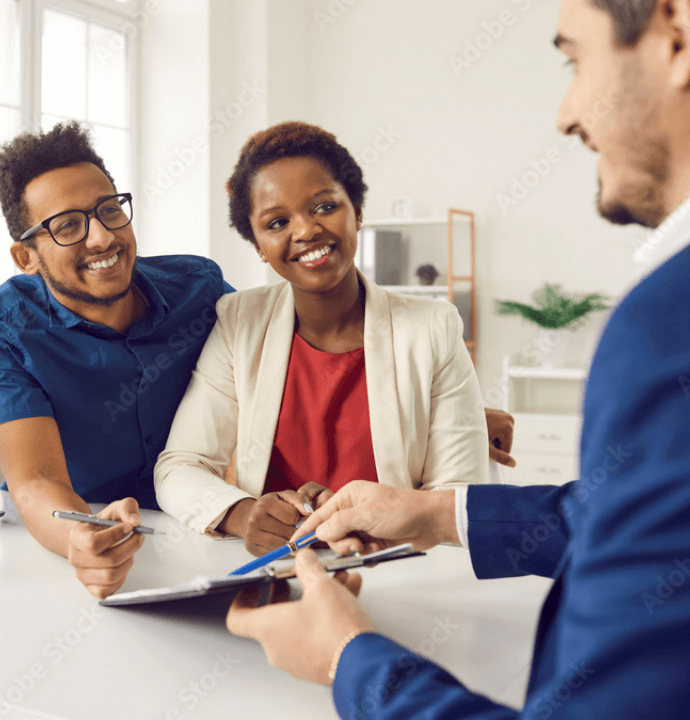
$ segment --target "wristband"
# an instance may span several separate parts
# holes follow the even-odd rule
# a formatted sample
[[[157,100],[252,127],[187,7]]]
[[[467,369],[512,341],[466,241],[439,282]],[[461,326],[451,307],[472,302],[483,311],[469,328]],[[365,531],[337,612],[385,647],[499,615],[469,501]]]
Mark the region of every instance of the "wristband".
[[[349,633],[341,642],[334,653],[330,666],[328,674],[328,678],[331,683],[333,682],[336,674],[338,664],[341,656],[347,645],[356,637],[365,631],[356,630]]]

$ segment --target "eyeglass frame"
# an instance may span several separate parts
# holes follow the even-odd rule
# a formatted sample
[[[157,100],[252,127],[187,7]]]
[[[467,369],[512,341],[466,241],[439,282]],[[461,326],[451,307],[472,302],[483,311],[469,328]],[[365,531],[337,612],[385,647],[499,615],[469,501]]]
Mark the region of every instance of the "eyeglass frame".
[[[20,236],[19,240],[24,241],[30,238],[42,229],[46,229],[54,242],[61,247],[69,247],[83,242],[88,236],[90,228],[90,221],[89,216],[92,214],[103,226],[106,230],[119,230],[131,224],[133,219],[133,212],[132,193],[117,193],[103,198],[89,210],[72,209],[59,212],[26,231]],[[86,221],[86,227],[84,237],[78,241],[72,243],[64,244],[58,242],[49,227],[50,223],[56,218],[62,215],[75,212],[79,212],[85,215]],[[98,214],[97,209],[104,203],[117,197],[123,197],[129,202],[132,213],[127,223],[117,228],[108,228]]]

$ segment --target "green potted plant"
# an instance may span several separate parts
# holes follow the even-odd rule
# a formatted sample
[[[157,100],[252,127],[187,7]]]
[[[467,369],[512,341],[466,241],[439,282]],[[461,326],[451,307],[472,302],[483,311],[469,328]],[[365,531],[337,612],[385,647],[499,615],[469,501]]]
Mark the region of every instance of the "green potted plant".
[[[543,365],[551,367],[561,365],[565,354],[566,346],[562,330],[574,330],[581,326],[592,311],[609,309],[605,303],[606,297],[599,293],[591,293],[579,299],[562,291],[560,285],[547,283],[533,294],[535,305],[530,305],[513,301],[496,301],[497,313],[501,315],[517,315],[537,325],[540,329],[538,341]]]
[[[434,284],[435,281],[439,274],[438,270],[432,264],[424,264],[426,265],[421,265],[417,268],[415,273],[418,277],[421,285],[429,286]]]

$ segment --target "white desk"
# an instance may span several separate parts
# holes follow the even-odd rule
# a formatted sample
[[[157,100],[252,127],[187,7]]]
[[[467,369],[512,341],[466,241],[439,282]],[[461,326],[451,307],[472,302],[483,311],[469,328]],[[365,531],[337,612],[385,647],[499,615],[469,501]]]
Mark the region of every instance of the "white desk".
[[[151,608],[104,608],[80,585],[67,561],[46,551],[31,537],[9,502],[8,493],[0,493],[8,513],[0,521],[0,718],[70,720],[200,720],[233,718],[295,720],[336,718],[329,689],[297,681],[269,665],[259,644],[229,635],[223,624],[228,603],[222,595]],[[550,581],[538,578],[479,581],[473,577],[467,550],[440,546],[423,558],[414,558],[363,570],[362,600],[382,632],[434,659],[474,689],[517,708],[523,701],[536,618]],[[219,542],[193,534],[162,513],[143,511],[142,523],[168,531],[168,537],[148,537],[122,590],[183,582],[199,574],[221,575],[251,559],[240,540]]]

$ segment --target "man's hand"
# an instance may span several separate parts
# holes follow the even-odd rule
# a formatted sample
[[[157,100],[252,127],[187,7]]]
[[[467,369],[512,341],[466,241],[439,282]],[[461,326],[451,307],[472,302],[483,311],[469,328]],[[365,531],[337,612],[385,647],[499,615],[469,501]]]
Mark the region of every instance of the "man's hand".
[[[68,556],[69,561],[75,568],[77,577],[93,595],[100,599],[104,598],[118,590],[124,582],[127,574],[133,563],[133,556],[144,543],[144,534],[132,534],[133,527],[140,525],[139,511],[137,501],[131,497],[110,504],[96,516],[103,518],[122,521],[121,525],[105,528],[84,523],[76,523],[69,535]]]
[[[345,638],[354,633],[375,632],[375,627],[364,609],[356,599],[361,587],[361,576],[357,574],[338,573],[334,579],[328,576],[313,550],[305,549],[296,554],[297,576],[304,589],[303,597],[297,602],[284,602],[257,608],[258,592],[256,588],[246,588],[234,599],[227,616],[227,627],[232,634],[255,639],[261,643],[271,664],[290,673],[297,678],[330,685],[328,674],[333,657]]]
[[[514,419],[512,415],[502,410],[489,408],[485,408],[486,418],[489,437],[489,451],[490,458],[500,464],[510,467],[516,467],[516,461],[509,454],[512,447],[514,423]]]
[[[254,555],[260,556],[285,544],[295,532],[295,526],[298,521],[308,514],[307,507],[311,508],[309,496],[290,490],[263,495],[258,499],[246,498],[233,505],[216,529],[227,534],[238,536],[244,539],[246,549]]]
[[[345,485],[322,507],[308,518],[295,536],[300,537],[315,530],[318,538],[327,542],[333,549],[342,554],[353,552],[369,552],[409,542],[413,544],[416,550],[426,550],[442,542],[459,542],[456,525],[455,510],[455,491],[429,491],[398,488],[365,481],[354,481]]]

